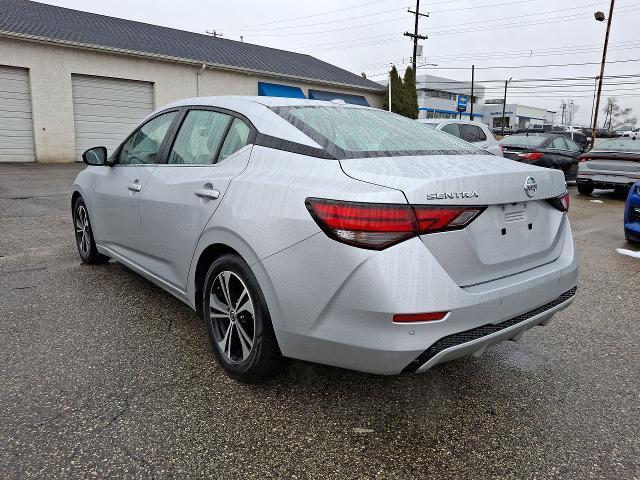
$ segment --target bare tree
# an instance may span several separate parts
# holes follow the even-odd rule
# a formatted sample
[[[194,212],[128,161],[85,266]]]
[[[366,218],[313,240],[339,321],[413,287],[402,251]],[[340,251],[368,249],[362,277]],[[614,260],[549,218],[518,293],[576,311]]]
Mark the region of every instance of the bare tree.
[[[561,125],[573,125],[574,120],[577,112],[580,106],[576,104],[571,99],[568,103],[563,99],[560,104],[559,109],[561,112]]]
[[[606,101],[603,111],[605,115],[604,122],[604,129],[613,130],[621,126],[626,125],[635,126],[637,122],[637,118],[632,115],[632,108],[628,107],[623,109],[617,104],[617,99],[613,97],[609,97]]]

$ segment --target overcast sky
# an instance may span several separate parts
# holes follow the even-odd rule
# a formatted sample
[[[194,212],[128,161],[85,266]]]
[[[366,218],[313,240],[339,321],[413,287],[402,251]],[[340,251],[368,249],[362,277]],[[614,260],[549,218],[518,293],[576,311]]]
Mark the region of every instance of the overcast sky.
[[[488,81],[512,79],[508,101],[557,111],[563,99],[567,102],[573,100],[579,107],[575,123],[588,124],[592,108],[593,80],[534,82],[529,80],[574,77],[595,77],[599,72],[606,22],[595,22],[593,12],[600,10],[608,14],[609,0],[421,0],[421,12],[429,12],[429,18],[421,18],[420,32],[430,37],[420,42],[424,45],[424,63],[436,63],[438,67],[423,67],[419,72],[460,80],[469,80],[471,63],[476,65],[476,80],[488,87],[487,98],[502,98],[504,84]],[[291,0],[243,1],[187,0],[164,2],[153,0],[44,0],[45,3],[202,33],[215,29],[226,38],[248,42],[311,54],[319,58],[357,73],[365,72],[370,79],[381,80],[392,61],[403,71],[412,52],[410,40],[401,33],[413,29],[413,16],[407,12],[407,7],[415,8],[415,0],[337,0],[309,1]],[[633,107],[640,117],[640,8],[639,0],[616,0],[611,33],[606,75],[639,75],[635,77],[605,79],[604,96],[616,96],[621,106]],[[548,64],[578,64],[548,68]],[[505,66],[519,68],[487,68]]]

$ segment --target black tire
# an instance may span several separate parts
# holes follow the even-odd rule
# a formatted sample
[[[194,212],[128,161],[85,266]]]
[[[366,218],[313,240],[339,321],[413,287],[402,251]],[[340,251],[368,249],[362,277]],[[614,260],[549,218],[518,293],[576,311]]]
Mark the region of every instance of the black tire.
[[[284,361],[277,343],[270,316],[262,291],[251,269],[241,257],[233,254],[226,254],[216,259],[211,265],[206,276],[203,292],[203,312],[212,351],[227,374],[243,383],[254,383],[266,380],[282,369]]]
[[[109,257],[98,252],[93,235],[87,207],[81,196],[74,202],[73,213],[73,220],[76,243],[81,260],[85,263],[90,264],[103,264],[109,262]]]
[[[593,185],[577,183],[577,189],[579,194],[589,196],[593,193],[594,187]]]

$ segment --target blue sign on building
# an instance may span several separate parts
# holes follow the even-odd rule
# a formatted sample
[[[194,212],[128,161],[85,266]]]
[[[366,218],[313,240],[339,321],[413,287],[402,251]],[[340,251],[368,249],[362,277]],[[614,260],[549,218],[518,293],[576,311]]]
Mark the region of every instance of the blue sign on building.
[[[464,112],[467,110],[468,96],[466,95],[458,95],[458,103],[457,108],[458,112]]]

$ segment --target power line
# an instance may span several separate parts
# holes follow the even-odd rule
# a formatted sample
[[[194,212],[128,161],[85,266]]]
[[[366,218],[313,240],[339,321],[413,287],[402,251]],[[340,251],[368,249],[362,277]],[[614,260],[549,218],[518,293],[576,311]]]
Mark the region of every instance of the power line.
[[[378,3],[380,3],[387,0],[376,0],[360,4],[342,8],[308,15],[272,21],[256,24],[233,27],[229,27],[224,30],[240,30],[253,27],[266,25],[270,25],[280,23],[286,23],[292,21],[316,17],[353,9]]]
[[[476,67],[476,70],[510,69],[529,68],[541,68],[560,67],[575,66],[596,65],[600,65],[600,62],[584,62],[580,63],[551,64],[541,65],[528,65],[502,66],[480,67]],[[469,70],[469,67],[417,67],[420,68],[428,68],[434,70]],[[628,63],[640,61],[640,59],[627,59],[625,60],[606,61],[607,64],[620,63]]]

